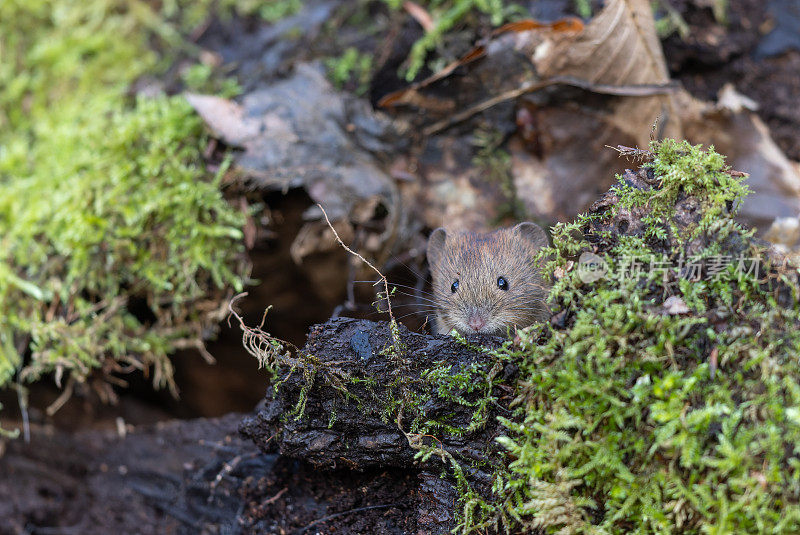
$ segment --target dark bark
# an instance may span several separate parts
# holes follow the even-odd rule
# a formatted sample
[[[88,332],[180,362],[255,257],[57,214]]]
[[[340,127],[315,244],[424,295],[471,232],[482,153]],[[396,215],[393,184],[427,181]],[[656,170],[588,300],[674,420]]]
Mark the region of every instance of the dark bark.
[[[491,354],[471,348],[470,344],[497,345],[498,338],[470,338],[468,346],[448,336],[430,336],[411,332],[400,325],[398,334],[401,350],[395,353],[390,324],[341,318],[313,328],[294,370],[286,370],[255,415],[244,420],[240,430],[263,450],[306,461],[324,470],[343,468],[365,471],[390,467],[417,473],[416,505],[418,529],[436,534],[453,528],[456,494],[452,479],[440,480],[444,460],[449,474],[452,459],[459,463],[470,486],[487,497],[491,482],[488,452],[498,449],[494,439],[503,431],[495,418],[499,413],[506,414],[511,390],[517,371],[512,364],[498,362]],[[450,377],[469,374],[471,378],[463,387],[450,390],[448,395],[439,395],[440,384],[425,374],[426,370],[444,367]],[[476,407],[457,402],[454,397],[474,404],[489,394],[495,398],[483,417],[475,417]],[[422,445],[442,447],[422,464],[413,458]],[[431,421],[446,424],[452,433],[423,424]],[[298,410],[305,398],[304,410]],[[312,387],[307,387],[313,374]]]

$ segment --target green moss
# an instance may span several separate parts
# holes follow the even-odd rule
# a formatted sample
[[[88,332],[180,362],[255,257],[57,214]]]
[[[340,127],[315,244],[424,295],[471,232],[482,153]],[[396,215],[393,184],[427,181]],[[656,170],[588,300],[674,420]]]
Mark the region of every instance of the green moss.
[[[425,434],[432,433],[459,436],[478,430],[486,424],[489,406],[497,402],[493,388],[498,384],[497,375],[501,368],[496,364],[491,367],[474,363],[456,370],[450,365],[444,363],[440,365],[422,372],[421,378],[424,383],[436,386],[435,397],[443,401],[473,409],[469,424],[454,425],[446,419],[435,420],[427,419],[423,411],[419,411],[414,423],[411,427],[411,431]]]
[[[574,0],[574,5],[576,13],[582,18],[587,19],[592,16],[592,9],[591,0]]]
[[[181,36],[212,15],[212,0],[193,2],[174,0],[161,3],[155,12],[148,3],[117,0],[8,0],[0,8],[0,388],[14,378],[30,381],[52,371],[81,381],[96,369],[108,374],[124,368],[150,368],[156,385],[171,385],[172,372],[167,355],[177,347],[199,345],[217,321],[219,305],[228,294],[243,287],[247,272],[241,240],[244,215],[226,203],[219,188],[223,170],[215,176],[205,169],[202,154],[208,144],[201,122],[181,97],[130,98],[129,86],[143,75],[158,76],[178,55],[195,57],[197,51]],[[182,77],[188,88],[211,90],[230,95],[238,89],[232,81],[218,80],[208,67],[199,64],[189,68]],[[222,1],[219,8],[231,14],[235,3]],[[266,6],[267,1],[254,3],[253,8]]]
[[[181,73],[181,79],[186,91],[190,92],[206,94],[215,94],[222,97],[230,98],[240,94],[242,90],[235,78],[230,77],[220,78],[214,68],[206,64],[199,63],[190,66]]]
[[[605,278],[590,284],[583,283],[572,263],[578,252],[591,249],[581,230],[589,234],[596,216],[556,227],[549,269],[558,278],[550,298],[568,313],[569,320],[563,329],[544,324],[521,333],[517,347],[507,346],[506,357],[521,363],[515,415],[503,421],[509,432],[499,441],[509,452],[508,466],[496,474],[494,500],[475,502],[475,496],[464,495],[465,508],[460,531],[477,531],[494,523],[562,533],[653,533],[794,532],[800,529],[800,464],[796,460],[800,438],[800,367],[797,357],[800,340],[800,314],[795,300],[787,307],[777,301],[777,286],[737,269],[734,262],[712,279],[693,282],[681,278],[676,268],[667,277],[645,272],[638,276]],[[727,211],[747,191],[740,178],[726,172],[721,155],[670,140],[654,145],[653,171],[661,186],[651,191],[629,188],[621,179],[616,210],[647,206],[650,216],[645,236],[629,236],[610,245],[606,259],[612,269],[629,256],[673,259],[691,237],[705,241],[697,256],[708,259],[723,251],[720,244],[734,236],[741,238],[744,255],[760,258],[762,253]],[[689,193],[702,202],[703,216],[676,238],[674,255],[665,257],[653,247],[654,227],[674,226],[675,202]],[[690,312],[668,315],[661,306],[669,295],[680,297]],[[797,295],[796,279],[787,275],[781,277]]]
[[[680,38],[684,40],[688,38],[690,34],[690,29],[688,24],[677,10],[666,0],[655,0],[652,4],[654,12],[656,32],[660,38],[664,39],[676,32]]]
[[[108,357],[140,365],[157,364],[156,378],[162,384],[170,380],[166,355],[180,339],[198,339],[208,319],[197,307],[206,300],[222,299],[213,289],[242,289],[241,238],[243,215],[236,212],[221,197],[218,180],[202,171],[200,148],[204,142],[202,124],[182,97],[138,99],[133,109],[94,119],[86,129],[75,130],[72,125],[55,124],[47,142],[38,145],[51,151],[39,154],[32,175],[14,177],[0,184],[0,225],[5,229],[0,290],[6,310],[2,324],[8,338],[30,335],[33,358],[23,371],[23,379],[34,379],[54,369],[74,372],[81,380]],[[132,315],[129,308],[133,300],[141,300],[152,320]],[[6,353],[6,362],[13,362],[17,351]],[[54,141],[65,150],[52,150]]]
[[[741,179],[725,172],[724,158],[710,148],[707,152],[696,146],[674,140],[665,140],[659,147],[652,162],[645,165],[651,168],[660,182],[659,189],[655,194],[651,191],[633,189],[623,181],[618,188],[622,197],[621,206],[627,208],[646,207],[650,212],[643,217],[647,227],[646,237],[662,239],[666,237],[665,229],[670,228],[681,244],[691,240],[701,233],[709,230],[717,222],[730,220],[725,217],[730,204],[738,201],[748,194],[748,189]],[[701,201],[702,221],[688,236],[677,230],[673,217],[676,202],[681,195],[694,195]]]
[[[345,84],[352,83],[354,86],[354,93],[358,95],[362,95],[366,93],[369,88],[369,84],[372,71],[373,54],[369,53],[361,53],[354,47],[348,47],[341,56],[326,59],[325,63],[328,69],[328,76],[337,87],[341,89]]]
[[[260,0],[250,0],[249,5],[245,5],[247,11],[258,14],[261,18],[269,22],[274,22],[299,12],[303,5],[302,0],[272,0],[268,1]],[[242,3],[235,0],[231,0],[230,4],[242,10]]]

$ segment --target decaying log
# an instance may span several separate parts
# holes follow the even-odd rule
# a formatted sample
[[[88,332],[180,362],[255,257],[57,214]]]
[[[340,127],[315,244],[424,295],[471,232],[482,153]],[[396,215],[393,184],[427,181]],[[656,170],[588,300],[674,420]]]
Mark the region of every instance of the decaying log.
[[[477,337],[462,341],[446,336],[432,336],[411,332],[400,325],[394,339],[391,324],[344,318],[338,318],[312,328],[298,365],[284,371],[258,411],[243,421],[240,432],[255,442],[262,450],[309,462],[323,470],[342,468],[363,471],[388,467],[418,471],[418,526],[436,532],[445,531],[453,522],[455,492],[451,482],[439,483],[443,465],[459,464],[469,485],[483,495],[489,493],[491,468],[489,452],[499,449],[494,439],[502,432],[496,415],[506,415],[518,369],[511,363],[502,361],[482,347],[496,347],[503,339],[490,337]],[[464,379],[454,387],[450,378]]]

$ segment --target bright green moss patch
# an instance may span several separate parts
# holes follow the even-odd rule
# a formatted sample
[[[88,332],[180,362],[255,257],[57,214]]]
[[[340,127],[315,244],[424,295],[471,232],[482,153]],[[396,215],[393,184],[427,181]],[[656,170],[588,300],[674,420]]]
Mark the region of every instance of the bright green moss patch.
[[[81,381],[98,369],[105,376],[134,368],[150,370],[157,386],[171,385],[172,373],[167,355],[177,347],[199,346],[218,319],[221,302],[232,292],[242,288],[247,274],[240,231],[245,217],[223,199],[219,179],[205,169],[202,153],[208,143],[201,122],[181,97],[158,96],[133,98],[128,89],[141,76],[157,77],[179,53],[191,55],[193,48],[180,36],[210,15],[211,2],[164,2],[156,12],[149,3],[112,0],[8,0],[0,5],[0,388],[13,379],[30,381],[52,371],[62,386],[65,378]],[[183,81],[194,88],[215,83],[206,67],[188,69]],[[222,82],[218,89],[227,95],[236,89],[230,82]]]
[[[504,355],[521,363],[516,412],[504,421],[509,433],[499,440],[510,455],[507,468],[496,475],[494,502],[468,498],[463,531],[496,524],[544,529],[547,533],[790,533],[800,530],[800,315],[796,301],[796,273],[761,275],[757,277],[733,261],[712,277],[691,281],[676,263],[682,253],[696,255],[707,269],[715,256],[763,259],[762,252],[733,220],[730,208],[746,191],[739,177],[727,172],[719,154],[669,140],[654,146],[652,190],[621,177],[618,202],[607,210],[556,228],[550,270],[558,279],[551,296],[565,314],[564,327],[548,325],[529,329],[517,345],[505,347]],[[574,263],[577,253],[591,249],[590,243],[609,261],[610,275],[592,283],[583,283]],[[647,207],[649,227],[638,233],[613,233],[601,229],[631,207]],[[663,272],[617,277],[615,269],[629,257],[647,258],[651,256],[676,266]],[[665,240],[651,229],[666,226],[677,232],[667,240],[670,251],[664,255]],[[695,222],[681,212],[688,205],[701,207]],[[684,307],[670,309],[669,298],[678,299]]]
[[[713,147],[708,151],[703,151],[700,146],[692,146],[685,142],[668,139],[661,143],[651,162],[645,165],[652,169],[660,190],[656,192],[632,188],[624,182],[620,185],[621,200],[620,205],[625,208],[646,207],[648,212],[643,219],[647,226],[647,236],[664,238],[665,227],[669,226],[680,243],[693,238],[699,233],[710,228],[715,221],[725,220],[725,215],[732,203],[737,202],[747,195],[748,189],[741,179],[725,171],[724,157],[714,152]],[[674,217],[675,205],[680,195],[693,195],[699,200],[702,219],[699,225],[692,229],[692,234],[686,235],[676,231]]]
[[[6,277],[0,278],[0,291],[7,310],[2,325],[8,338],[26,333],[31,337],[32,360],[22,373],[22,379],[32,379],[55,369],[74,372],[82,379],[107,356],[139,365],[157,364],[155,378],[162,384],[170,380],[166,355],[180,339],[198,340],[213,308],[204,301],[223,298],[214,289],[241,289],[241,230],[244,217],[231,209],[221,196],[217,182],[202,171],[198,146],[202,141],[202,125],[182,98],[139,99],[134,108],[98,120],[81,138],[81,147],[62,163],[56,152],[36,163],[50,172],[7,180],[0,189],[0,219],[6,229],[2,257]],[[134,316],[129,309],[134,298],[145,311]],[[15,349],[5,356],[8,363],[15,359]]]

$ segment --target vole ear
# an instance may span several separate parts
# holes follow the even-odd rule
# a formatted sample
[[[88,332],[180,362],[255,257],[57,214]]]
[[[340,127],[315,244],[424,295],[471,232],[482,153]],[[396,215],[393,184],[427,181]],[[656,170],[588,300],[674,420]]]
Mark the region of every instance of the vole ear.
[[[545,231],[535,223],[529,222],[523,222],[514,227],[513,230],[519,236],[527,240],[538,249],[549,246],[549,240]]]
[[[429,265],[432,266],[438,263],[441,257],[444,248],[446,237],[446,232],[444,228],[441,227],[434,230],[428,239],[427,248],[427,257]]]

